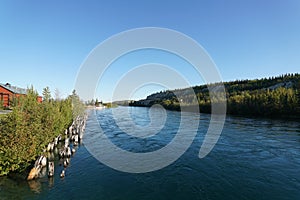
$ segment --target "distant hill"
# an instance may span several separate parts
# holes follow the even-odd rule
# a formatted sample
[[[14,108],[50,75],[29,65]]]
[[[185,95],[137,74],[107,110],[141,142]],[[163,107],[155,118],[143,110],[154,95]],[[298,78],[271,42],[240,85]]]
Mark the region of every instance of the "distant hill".
[[[300,76],[297,72],[296,74],[287,74],[275,77],[251,80],[238,80],[223,83],[226,91],[227,112],[228,114],[270,116],[285,116],[300,117]],[[190,88],[163,91],[149,95],[146,99],[135,101],[128,104],[131,106],[142,106],[149,107],[155,104],[159,104],[170,110],[180,110],[180,105],[190,107],[191,112],[195,106],[199,106],[201,112],[210,113],[211,107],[211,101],[207,85],[201,85],[192,87],[193,90],[197,97],[197,99],[191,92]],[[221,83],[216,83],[209,85],[216,88]]]

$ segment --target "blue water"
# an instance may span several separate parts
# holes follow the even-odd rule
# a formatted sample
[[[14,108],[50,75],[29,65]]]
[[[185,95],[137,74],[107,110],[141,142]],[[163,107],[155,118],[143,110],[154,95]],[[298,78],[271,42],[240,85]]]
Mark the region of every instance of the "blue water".
[[[30,182],[16,178],[0,177],[0,199],[133,199],[250,199],[300,199],[300,122],[284,120],[258,119],[227,116],[222,134],[213,150],[203,159],[198,159],[198,153],[209,124],[210,114],[201,114],[200,124],[194,113],[183,113],[193,123],[199,123],[197,134],[190,148],[174,163],[158,171],[136,174],[121,172],[113,169],[98,161],[87,149],[99,148],[99,151],[106,151],[96,144],[98,143],[85,142],[87,138],[99,133],[99,125],[113,144],[125,150],[138,153],[148,152],[157,150],[170,143],[174,137],[178,129],[180,121],[180,112],[166,111],[167,117],[163,127],[156,135],[142,139],[127,135],[118,126],[116,120],[126,126],[128,119],[121,114],[129,110],[131,119],[138,125],[147,126],[150,121],[149,108],[121,107],[114,108],[114,112],[118,112],[117,119],[112,116],[112,109],[96,110],[96,118],[92,117],[88,119],[83,141],[72,158],[70,166],[66,170],[66,177],[62,179],[58,175],[63,168],[56,159],[55,176],[50,180],[46,177]],[[151,110],[153,116],[159,116],[162,112]],[[185,129],[189,131],[187,122]],[[118,158],[122,161],[122,157]]]

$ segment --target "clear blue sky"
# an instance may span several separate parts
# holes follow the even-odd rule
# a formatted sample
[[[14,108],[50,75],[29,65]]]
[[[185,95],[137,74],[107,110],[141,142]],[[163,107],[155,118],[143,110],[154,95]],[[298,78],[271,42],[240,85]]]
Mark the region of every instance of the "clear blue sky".
[[[0,0],[0,61],[1,75],[0,82],[4,83],[9,82],[20,87],[26,87],[32,84],[41,94],[42,88],[49,86],[53,92],[56,88],[65,96],[72,92],[79,67],[92,49],[110,36],[129,29],[143,27],[162,27],[177,30],[193,38],[206,49],[218,67],[223,80],[248,79],[273,76],[288,73],[300,72],[300,1],[296,0],[244,0],[229,0],[211,1],[207,0],[185,1],[161,0],[143,1],[139,0],[133,1],[100,1],[79,0],[75,1],[52,1],[28,0],[24,1]],[[128,69],[142,63],[142,61],[149,62],[158,61],[156,52],[146,52],[127,57],[123,64],[121,58],[101,82],[106,89],[97,92],[96,97],[105,101],[110,99],[110,84],[122,75],[121,65]],[[180,73],[186,73],[192,85],[203,84],[202,80],[193,75],[192,71],[187,70],[182,61],[178,61],[176,68]],[[142,98],[146,95],[158,91],[159,87],[151,86],[140,90],[133,98]],[[176,59],[165,54],[164,59],[171,59],[165,62],[175,63]],[[138,55],[143,57],[148,59],[139,59]],[[135,63],[136,58],[139,62]]]

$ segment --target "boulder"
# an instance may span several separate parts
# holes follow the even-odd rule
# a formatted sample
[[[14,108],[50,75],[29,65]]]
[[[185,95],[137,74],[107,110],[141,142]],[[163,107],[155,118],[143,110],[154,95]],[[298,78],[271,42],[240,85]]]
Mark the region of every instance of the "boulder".
[[[33,167],[29,173],[29,174],[27,178],[27,180],[32,180],[38,177],[38,176],[40,169],[40,168]]]

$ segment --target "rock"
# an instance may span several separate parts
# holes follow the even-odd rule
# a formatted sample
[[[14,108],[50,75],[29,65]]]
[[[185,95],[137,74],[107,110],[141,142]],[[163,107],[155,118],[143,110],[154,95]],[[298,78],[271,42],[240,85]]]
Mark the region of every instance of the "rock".
[[[54,162],[49,162],[48,165],[48,177],[52,177],[54,174]]]
[[[78,143],[79,138],[77,133],[75,136],[74,134],[74,142],[77,143]]]
[[[63,163],[65,168],[69,165],[70,161],[69,158],[67,158],[63,161],[65,162]]]
[[[47,164],[47,158],[44,156],[43,155],[40,163],[42,167],[45,167]]]
[[[61,178],[65,177],[65,170],[62,170],[61,174],[60,175]]]
[[[69,157],[67,158],[71,157],[72,152],[71,154],[71,149],[72,148],[68,147],[66,149],[66,157]]]
[[[36,168],[41,167],[45,167],[47,164],[47,158],[44,156],[39,156],[35,163],[34,167]]]
[[[52,152],[54,149],[54,142],[52,142],[48,144],[47,149],[48,152]]]
[[[27,176],[27,180],[32,180],[36,178],[36,176],[37,178],[40,170],[41,169],[34,167],[33,167],[29,173],[28,178]]]
[[[58,139],[59,141],[58,137],[55,137],[54,140],[54,146],[57,146],[58,144]]]

